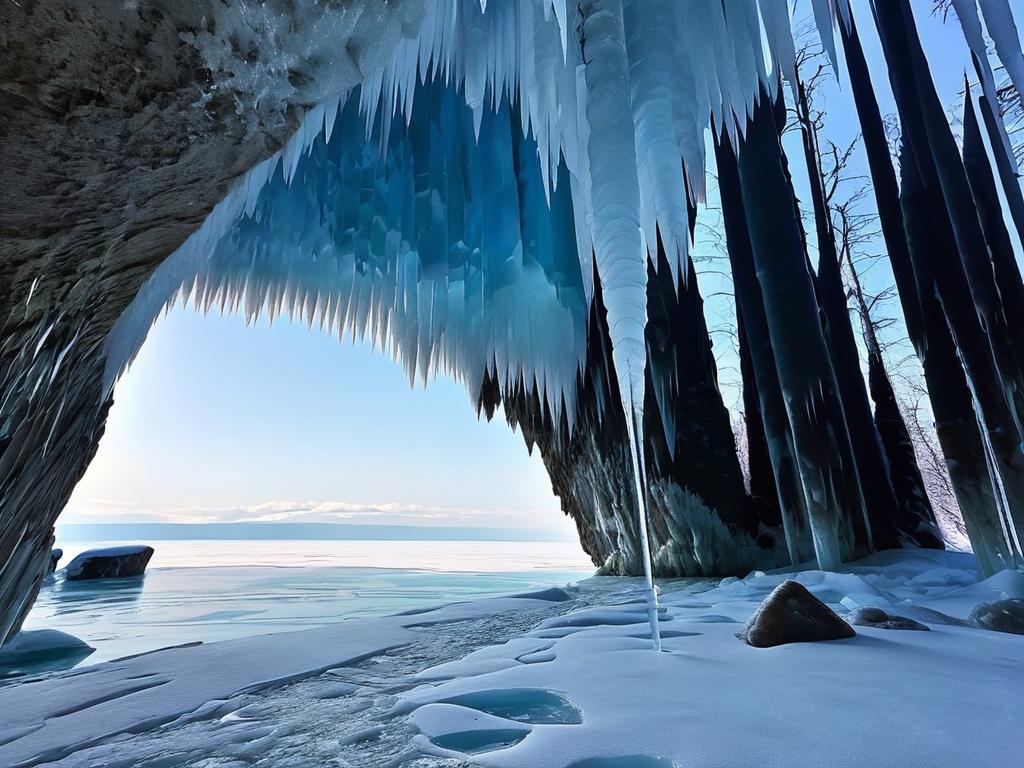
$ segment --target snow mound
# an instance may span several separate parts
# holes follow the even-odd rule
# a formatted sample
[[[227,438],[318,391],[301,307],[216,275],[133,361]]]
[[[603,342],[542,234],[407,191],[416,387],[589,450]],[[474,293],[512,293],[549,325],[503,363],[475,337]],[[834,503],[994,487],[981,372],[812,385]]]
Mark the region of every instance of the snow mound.
[[[404,709],[414,708],[413,720],[432,736],[438,728],[468,729],[466,712],[441,727],[440,702],[490,701],[502,690],[514,700],[522,691],[555,690],[582,713],[581,725],[532,725],[529,735],[504,748],[493,745],[486,753],[485,765],[503,768],[670,768],[674,766],[784,766],[788,768],[940,766],[1001,766],[1008,754],[1024,754],[1024,718],[1016,705],[1016,682],[1024,673],[1024,638],[969,626],[966,617],[981,598],[1015,590],[1018,574],[1005,573],[981,582],[973,558],[956,553],[906,551],[879,554],[852,564],[842,574],[817,571],[763,574],[712,586],[663,582],[661,602],[673,617],[673,631],[662,633],[664,653],[651,653],[646,634],[631,623],[622,623],[623,596],[606,596],[602,604],[546,623],[572,630],[556,637],[549,628],[533,632],[551,644],[543,663],[524,664],[519,645],[495,646],[444,667],[449,680],[404,693]],[[736,641],[734,625],[711,620],[746,621],[768,593],[788,577],[796,579],[843,616],[848,603],[900,605],[900,613],[913,613],[931,632],[899,632],[868,626],[858,627],[858,634],[840,643],[805,643],[760,650]],[[516,725],[506,716],[504,724],[486,718],[486,729],[496,731]],[[584,594],[601,581],[594,578],[579,584]]]
[[[51,658],[64,655],[83,652],[88,653],[94,649],[78,638],[56,630],[35,630],[21,632],[3,646],[0,650],[0,665],[7,665],[47,657]]]

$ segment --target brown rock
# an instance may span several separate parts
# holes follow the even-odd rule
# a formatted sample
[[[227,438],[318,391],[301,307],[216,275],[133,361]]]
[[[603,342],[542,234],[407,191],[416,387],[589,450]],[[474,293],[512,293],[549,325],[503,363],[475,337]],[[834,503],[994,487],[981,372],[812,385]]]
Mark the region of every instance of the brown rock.
[[[865,626],[880,629],[929,631],[929,627],[913,619],[901,616],[889,614],[883,610],[876,607],[861,607],[852,612],[849,619],[849,623],[855,626]]]
[[[791,643],[842,639],[856,636],[853,628],[826,605],[812,594],[801,584],[788,579],[775,589],[762,603],[746,625],[744,631],[737,636],[752,646],[764,648]]]

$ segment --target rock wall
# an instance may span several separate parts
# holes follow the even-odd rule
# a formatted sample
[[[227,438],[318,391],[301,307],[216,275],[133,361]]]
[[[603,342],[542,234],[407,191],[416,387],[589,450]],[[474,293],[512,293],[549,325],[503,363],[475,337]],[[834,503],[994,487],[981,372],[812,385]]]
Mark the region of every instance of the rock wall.
[[[243,121],[229,92],[209,96],[210,75],[197,50],[180,39],[211,13],[212,3],[198,0],[139,4],[48,0],[0,5],[0,191],[0,549],[0,643],[19,628],[48,564],[53,523],[95,452],[110,403],[101,394],[102,346],[108,330],[155,267],[193,231],[241,173],[279,147],[296,125],[296,115],[275,116],[273,124],[251,114]]]

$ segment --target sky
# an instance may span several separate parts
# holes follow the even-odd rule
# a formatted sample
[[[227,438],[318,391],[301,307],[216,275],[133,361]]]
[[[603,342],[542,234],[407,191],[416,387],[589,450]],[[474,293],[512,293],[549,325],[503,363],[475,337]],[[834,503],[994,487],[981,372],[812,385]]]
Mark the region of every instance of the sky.
[[[118,385],[105,434],[96,457],[61,517],[61,523],[274,521],[510,527],[572,533],[536,452],[531,458],[521,437],[496,416],[494,423],[478,420],[464,386],[444,377],[412,389],[401,367],[363,342],[357,345],[283,319],[247,327],[239,315],[200,314],[179,307],[157,322],[133,366]]]
[[[707,228],[722,228],[717,212],[703,211],[698,217],[698,231],[694,254],[699,281],[705,300],[705,310],[715,347],[725,404],[735,411],[742,408],[742,393],[739,382],[738,358],[735,353],[735,309],[731,296],[731,285],[721,253],[706,235]],[[951,11],[947,19],[933,12],[933,0],[910,0],[934,81],[955,133],[959,139],[964,73],[968,72],[977,96],[978,88],[970,56],[958,19]],[[817,105],[826,112],[825,127],[821,139],[834,141],[841,149],[859,137],[860,132],[837,31],[838,77],[830,76],[823,81]],[[896,105],[889,86],[887,70],[871,16],[869,0],[850,0],[883,117],[896,114]],[[891,345],[888,362],[901,376],[920,377],[919,364],[907,339],[899,302],[895,297],[878,305],[878,315],[896,320],[895,324],[883,330],[880,336]],[[788,133],[784,141],[798,198],[809,202],[810,197],[799,132]],[[874,294],[895,283],[888,260],[883,257],[857,266],[866,291]],[[850,192],[867,182],[867,160],[860,143],[851,157],[849,174],[852,180],[841,188]],[[795,28],[808,31],[802,38],[820,49],[816,34],[810,32],[812,21],[809,0],[797,0],[795,7]],[[805,221],[812,261],[816,261],[813,219]],[[718,207],[715,181],[709,180],[708,203],[713,209]],[[1020,28],[1024,30],[1024,6],[1011,1]],[[884,254],[884,244],[879,236],[875,245],[866,249],[873,254]],[[873,211],[874,200],[869,193],[862,212]],[[806,218],[813,215],[807,204],[802,206]],[[1024,253],[1017,243],[1018,258]]]
[[[281,521],[532,528],[572,539],[575,529],[560,510],[538,454],[530,456],[520,435],[510,431],[500,414],[491,424],[477,419],[464,386],[442,377],[412,390],[401,367],[363,343],[352,344],[284,319],[248,327],[239,316],[197,315],[190,309],[175,308],[157,323],[133,366],[119,383],[101,448],[61,517],[61,523]],[[969,56],[956,18],[943,23],[928,12],[932,2],[913,1],[941,98],[951,107],[956,102]],[[734,311],[714,263],[705,260],[712,250],[699,240],[695,253],[729,406],[738,401],[735,364],[719,335]],[[858,133],[848,89],[841,79],[827,88],[827,135],[843,145]],[[895,110],[865,0],[853,2],[884,114]],[[878,285],[890,280],[886,263],[867,279]],[[798,191],[803,182],[798,153],[791,155]]]

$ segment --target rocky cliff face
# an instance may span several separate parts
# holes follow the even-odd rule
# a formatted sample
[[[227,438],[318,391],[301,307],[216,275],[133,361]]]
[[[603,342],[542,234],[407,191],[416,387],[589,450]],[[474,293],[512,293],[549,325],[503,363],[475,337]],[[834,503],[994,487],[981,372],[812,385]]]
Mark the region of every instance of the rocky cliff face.
[[[49,559],[53,523],[95,451],[110,403],[103,401],[100,385],[103,368],[101,348],[107,332],[152,270],[194,230],[240,174],[278,147],[297,123],[294,114],[275,115],[272,123],[252,114],[241,120],[230,92],[210,95],[211,74],[197,49],[181,42],[212,9],[204,0],[139,4],[47,1],[0,5],[0,210],[0,557],[0,642],[16,631],[34,596]]]

